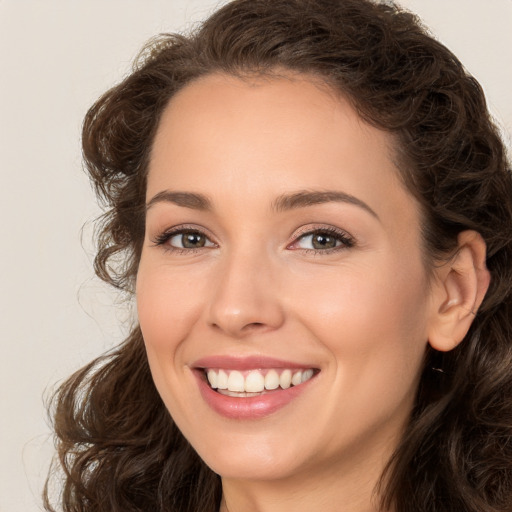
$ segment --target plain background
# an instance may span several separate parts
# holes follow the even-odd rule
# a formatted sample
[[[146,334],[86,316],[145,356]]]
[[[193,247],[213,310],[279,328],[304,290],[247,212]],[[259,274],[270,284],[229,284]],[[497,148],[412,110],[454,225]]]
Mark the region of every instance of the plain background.
[[[93,253],[91,221],[100,213],[81,165],[79,133],[82,119],[87,109],[98,96],[124,76],[142,43],[157,33],[189,29],[222,2],[202,0],[0,0],[0,287],[0,330],[2,334],[0,359],[0,512],[31,512],[42,510],[40,495],[53,447],[43,401],[59,381],[100,353],[122,340],[131,308],[93,276],[91,264]],[[402,4],[421,15],[427,25],[462,61],[484,86],[491,109],[502,128],[509,147],[512,129],[512,0],[403,0]]]

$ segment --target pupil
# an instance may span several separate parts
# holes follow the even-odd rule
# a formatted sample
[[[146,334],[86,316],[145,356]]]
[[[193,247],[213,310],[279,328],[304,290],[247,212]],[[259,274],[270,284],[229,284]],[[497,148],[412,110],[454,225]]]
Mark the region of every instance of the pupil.
[[[183,247],[187,248],[191,248],[204,247],[205,243],[205,236],[198,233],[185,233],[182,237],[182,243]]]
[[[316,234],[313,238],[312,242],[315,249],[325,249],[334,248],[336,245],[336,239],[330,235],[324,234]]]

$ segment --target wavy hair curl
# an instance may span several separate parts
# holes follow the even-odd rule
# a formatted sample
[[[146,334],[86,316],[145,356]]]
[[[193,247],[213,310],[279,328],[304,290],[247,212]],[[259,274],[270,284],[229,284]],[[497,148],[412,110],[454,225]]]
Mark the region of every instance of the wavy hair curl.
[[[190,35],[164,34],[149,42],[135,62],[132,74],[99,99],[88,112],[83,127],[83,154],[96,194],[107,210],[101,221],[95,269],[99,277],[118,288],[132,293],[144,235],[146,174],[153,141],[163,109],[176,92],[200,77],[216,72],[239,76],[255,73],[271,75],[280,69],[315,75],[348,98],[364,120],[396,137],[396,161],[403,181],[420,204],[427,269],[456,248],[458,232],[468,229],[479,231],[487,245],[487,264],[492,276],[490,288],[463,343],[449,353],[428,352],[409,426],[382,477],[379,489],[383,510],[392,507],[397,512],[510,512],[512,506],[512,178],[504,146],[488,112],[481,87],[448,49],[431,37],[415,16],[390,2],[376,3],[369,0],[236,0],[220,9]],[[64,512],[215,512],[221,500],[221,480],[199,458],[172,421],[153,384],[139,327],[116,350],[92,362],[65,382],[54,397],[54,420],[60,465],[65,475],[60,503]],[[45,490],[45,507],[55,511]]]

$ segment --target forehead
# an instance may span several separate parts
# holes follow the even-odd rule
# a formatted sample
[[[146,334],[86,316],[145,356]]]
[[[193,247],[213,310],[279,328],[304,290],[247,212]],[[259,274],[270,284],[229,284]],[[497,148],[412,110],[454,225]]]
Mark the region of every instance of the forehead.
[[[403,186],[392,157],[394,139],[391,135],[364,122],[358,115],[348,100],[315,78],[305,75],[241,78],[217,74],[207,76],[188,85],[172,98],[164,112],[155,138],[148,176],[148,198],[165,189],[196,191],[215,197],[226,197],[230,190],[236,190],[242,203],[261,194],[269,197],[299,189],[337,189],[360,198],[385,214],[407,206],[415,216],[415,202]]]

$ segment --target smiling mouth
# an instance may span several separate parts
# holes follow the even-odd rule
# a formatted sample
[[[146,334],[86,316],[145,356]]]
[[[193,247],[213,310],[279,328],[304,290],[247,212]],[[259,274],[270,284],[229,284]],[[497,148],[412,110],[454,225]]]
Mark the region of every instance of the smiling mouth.
[[[221,394],[233,397],[246,397],[257,396],[281,390],[285,390],[291,387],[295,387],[313,378],[320,371],[314,368],[296,369],[288,369],[284,368],[274,369],[257,369],[241,371],[217,368],[204,368],[204,375],[211,388]]]

